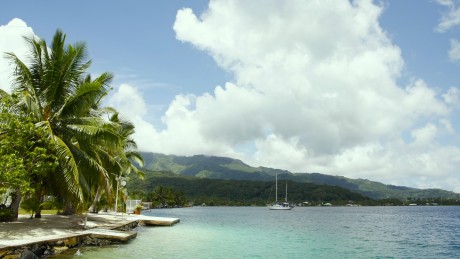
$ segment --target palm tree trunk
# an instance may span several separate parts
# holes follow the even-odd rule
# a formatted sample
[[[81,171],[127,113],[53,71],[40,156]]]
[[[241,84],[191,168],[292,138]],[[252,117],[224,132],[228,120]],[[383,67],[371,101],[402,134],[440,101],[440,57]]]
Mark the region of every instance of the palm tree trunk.
[[[72,215],[76,214],[76,210],[74,204],[71,202],[66,202],[63,213],[63,215]]]
[[[99,202],[101,197],[102,191],[101,193],[101,188],[98,188],[90,210],[90,213],[96,213],[96,214],[98,213],[100,209],[99,206]]]

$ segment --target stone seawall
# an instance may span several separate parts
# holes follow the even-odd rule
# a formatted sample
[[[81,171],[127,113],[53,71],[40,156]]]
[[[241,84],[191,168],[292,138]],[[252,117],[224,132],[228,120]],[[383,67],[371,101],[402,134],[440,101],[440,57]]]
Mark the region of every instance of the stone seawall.
[[[61,253],[69,249],[84,246],[102,246],[120,243],[125,243],[137,236],[137,232],[132,232],[139,224],[139,220],[136,220],[117,225],[108,229],[93,229],[81,231],[79,233],[71,234],[60,237],[26,243],[15,245],[14,244],[2,247],[0,247],[0,258],[10,259],[17,258],[32,259]]]

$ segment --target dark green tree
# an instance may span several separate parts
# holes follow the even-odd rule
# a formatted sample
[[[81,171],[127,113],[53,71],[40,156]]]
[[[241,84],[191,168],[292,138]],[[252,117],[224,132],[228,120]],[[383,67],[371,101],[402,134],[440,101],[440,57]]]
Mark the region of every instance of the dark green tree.
[[[2,91],[0,94],[1,98],[0,107],[0,193],[11,193],[12,201],[9,208],[12,212],[12,217],[6,220],[17,220],[19,205],[22,198],[25,194],[36,196],[36,192],[44,183],[45,176],[56,169],[58,164],[53,143],[46,133],[46,129],[34,123],[34,118],[20,111],[14,110],[14,98]]]

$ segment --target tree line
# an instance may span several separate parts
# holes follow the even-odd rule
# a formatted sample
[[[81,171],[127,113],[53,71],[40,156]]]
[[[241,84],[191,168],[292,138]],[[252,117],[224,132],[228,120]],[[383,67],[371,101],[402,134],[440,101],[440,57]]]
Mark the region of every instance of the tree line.
[[[147,171],[143,180],[133,177],[128,184],[128,191],[137,197],[145,201],[152,201],[148,194],[154,190],[161,188],[168,188],[184,194],[189,204],[198,205],[204,204],[208,205],[253,206],[251,205],[263,206],[275,200],[275,183],[270,181],[232,180],[201,178],[175,175],[169,172],[151,172]],[[344,205],[351,202],[358,203],[365,205],[372,203],[373,200],[368,197],[362,195],[340,187],[324,185],[318,185],[310,183],[302,183],[290,181],[279,182],[278,199],[283,201],[285,194],[285,182],[288,186],[288,200],[293,203],[299,204],[307,201],[311,205],[316,205],[329,202],[337,205],[342,204]]]
[[[145,171],[145,179],[141,180],[134,176],[128,184],[128,192],[133,196],[144,201],[150,201],[155,203],[154,207],[161,207],[156,195],[166,190],[174,196],[174,194],[180,193],[183,203],[168,202],[177,206],[183,206],[184,204],[195,205],[205,204],[208,206],[263,206],[275,200],[275,182],[269,181],[232,180],[201,178],[179,175],[166,171]],[[460,199],[437,198],[421,199],[417,198],[399,199],[395,198],[375,199],[366,196],[341,187],[298,182],[287,180],[278,181],[278,200],[284,200],[285,194],[285,183],[288,187],[288,201],[295,204],[299,204],[309,206],[320,206],[328,203],[339,206],[351,205],[374,206],[406,206],[411,204],[424,205],[460,205]]]
[[[12,89],[11,94],[0,89],[0,194],[3,199],[0,203],[0,219],[4,221],[17,221],[19,205],[24,198],[36,201],[35,217],[41,217],[41,205],[48,196],[52,196],[62,214],[71,214],[91,209],[94,213],[99,210],[98,204],[104,199],[110,205],[114,204],[119,181],[133,172],[142,175],[135,165],[142,166],[143,160],[136,150],[136,144],[133,140],[134,125],[121,117],[115,109],[101,106],[103,100],[110,90],[110,85],[113,75],[107,72],[93,79],[88,71],[92,61],[88,58],[86,43],[80,42],[71,45],[65,42],[66,36],[62,31],[57,30],[49,46],[44,39],[26,38],[30,52],[27,60],[21,60],[13,53],[3,54],[14,68]]]

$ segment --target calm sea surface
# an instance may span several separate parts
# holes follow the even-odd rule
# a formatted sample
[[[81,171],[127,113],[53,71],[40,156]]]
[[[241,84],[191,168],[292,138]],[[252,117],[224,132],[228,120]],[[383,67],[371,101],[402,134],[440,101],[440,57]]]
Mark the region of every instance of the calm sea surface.
[[[88,247],[80,248],[80,255],[59,256],[59,258],[229,258],[460,258],[460,207],[426,206],[412,207],[297,207],[290,211],[271,211],[263,207],[201,207],[144,211],[145,215],[180,218],[182,222],[171,227],[138,227],[138,237],[127,244],[99,248]]]

